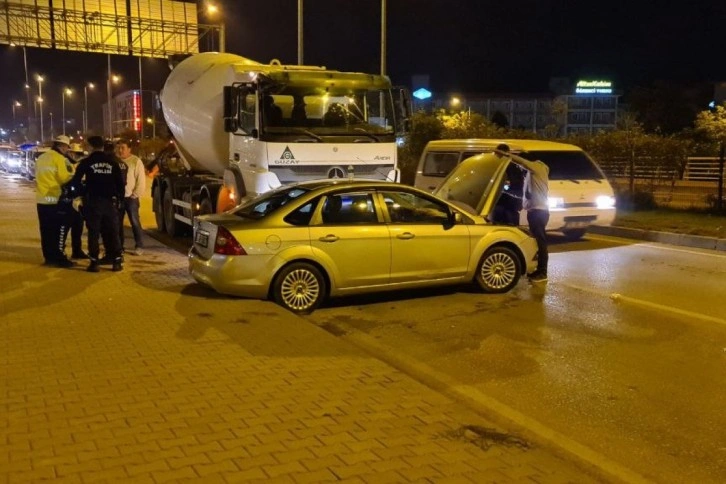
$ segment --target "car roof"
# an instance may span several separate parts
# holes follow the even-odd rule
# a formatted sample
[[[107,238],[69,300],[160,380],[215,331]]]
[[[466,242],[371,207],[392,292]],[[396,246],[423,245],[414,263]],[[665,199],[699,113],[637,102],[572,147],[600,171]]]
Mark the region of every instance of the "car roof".
[[[338,178],[336,179],[320,179],[301,182],[289,185],[290,186],[297,186],[313,190],[321,188],[325,188],[334,186],[338,186],[342,188],[347,187],[351,187],[362,186],[380,188],[378,187],[387,188],[395,186],[401,186],[407,188],[413,188],[409,186],[387,181],[360,178],[358,179],[344,179]]]
[[[514,151],[581,151],[581,148],[575,145],[550,141],[531,139],[496,139],[470,138],[468,139],[449,139],[429,141],[425,150],[487,149],[493,149],[499,144],[507,144]]]

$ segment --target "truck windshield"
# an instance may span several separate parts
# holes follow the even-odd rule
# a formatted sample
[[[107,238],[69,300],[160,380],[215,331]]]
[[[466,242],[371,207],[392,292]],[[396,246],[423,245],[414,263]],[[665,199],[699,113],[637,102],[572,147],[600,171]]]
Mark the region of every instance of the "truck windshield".
[[[306,135],[313,141],[320,141],[320,137],[341,135],[366,137],[374,141],[381,141],[396,136],[396,120],[391,90],[385,89],[359,90],[329,88],[325,91],[315,87],[286,85],[275,87],[274,92],[269,91],[262,95],[262,126],[265,133],[271,135]]]

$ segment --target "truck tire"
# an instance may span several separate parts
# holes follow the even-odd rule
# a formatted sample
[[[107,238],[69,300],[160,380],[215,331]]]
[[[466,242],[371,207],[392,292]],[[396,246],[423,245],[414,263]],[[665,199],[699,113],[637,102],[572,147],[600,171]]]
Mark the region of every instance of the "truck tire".
[[[167,189],[164,193],[163,198],[163,212],[165,229],[167,234],[173,237],[181,236],[184,232],[184,228],[182,225],[174,216],[175,211],[173,203],[173,198],[171,190]]]
[[[214,213],[214,209],[211,200],[208,198],[204,198],[200,203],[200,207],[197,214],[195,215],[205,215]]]
[[[156,186],[153,190],[152,198],[153,210],[154,211],[157,228],[158,232],[165,232],[165,227],[164,214],[161,196],[160,191],[161,190],[160,186]]]

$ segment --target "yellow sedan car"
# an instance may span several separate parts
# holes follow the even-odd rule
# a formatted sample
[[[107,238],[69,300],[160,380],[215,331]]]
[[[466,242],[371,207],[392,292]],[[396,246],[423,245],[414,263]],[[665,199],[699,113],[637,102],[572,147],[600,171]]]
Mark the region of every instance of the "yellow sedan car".
[[[294,313],[309,313],[329,297],[352,294],[474,282],[485,292],[498,293],[509,291],[517,284],[522,274],[532,271],[536,264],[536,242],[517,227],[493,225],[484,218],[418,189],[390,182],[330,179],[284,186],[245,203],[226,213],[195,218],[192,247],[189,254],[189,270],[195,280],[225,294],[256,298],[270,298]]]

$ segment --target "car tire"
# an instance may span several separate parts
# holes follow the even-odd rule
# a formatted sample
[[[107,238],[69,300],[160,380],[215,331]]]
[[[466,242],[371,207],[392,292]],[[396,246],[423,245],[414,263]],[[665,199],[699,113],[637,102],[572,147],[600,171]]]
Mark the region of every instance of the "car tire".
[[[326,281],[320,270],[312,264],[304,262],[297,262],[285,266],[276,276],[273,283],[273,298],[276,303],[294,313],[299,314],[309,314],[320,306],[327,293]]]
[[[567,230],[563,230],[563,233],[566,239],[570,241],[576,241],[580,239],[585,235],[586,231],[586,229],[569,229]]]
[[[477,267],[477,272],[475,276],[475,280],[483,292],[490,293],[505,293],[512,289],[518,282],[521,276],[522,272],[520,265],[520,260],[515,251],[508,247],[502,246],[495,246],[490,248],[483,254]]]

